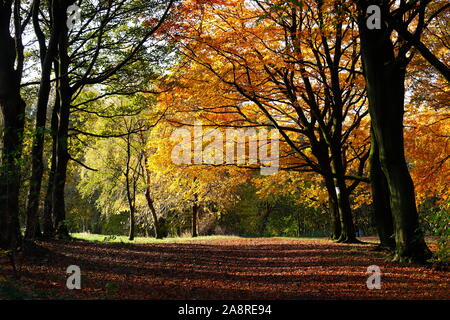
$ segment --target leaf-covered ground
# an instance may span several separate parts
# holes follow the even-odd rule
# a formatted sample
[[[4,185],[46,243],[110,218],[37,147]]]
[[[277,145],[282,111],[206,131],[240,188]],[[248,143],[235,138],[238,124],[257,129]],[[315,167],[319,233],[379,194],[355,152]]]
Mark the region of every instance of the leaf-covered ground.
[[[184,243],[165,243],[131,244],[92,242],[77,240],[70,242],[40,242],[39,245],[49,250],[42,258],[17,258],[20,280],[12,281],[12,269],[2,258],[1,265],[0,284],[3,284],[3,298],[20,297],[31,298],[74,299],[446,299],[450,299],[450,285],[449,272],[416,265],[404,265],[387,261],[385,253],[373,251],[374,244],[355,245],[337,244],[324,240],[306,240],[267,238],[255,239],[233,238],[191,241]],[[66,268],[70,265],[80,265],[82,276],[82,290],[68,290],[66,286]],[[381,290],[368,290],[366,285],[367,275],[366,270],[369,265],[378,265],[382,270]]]

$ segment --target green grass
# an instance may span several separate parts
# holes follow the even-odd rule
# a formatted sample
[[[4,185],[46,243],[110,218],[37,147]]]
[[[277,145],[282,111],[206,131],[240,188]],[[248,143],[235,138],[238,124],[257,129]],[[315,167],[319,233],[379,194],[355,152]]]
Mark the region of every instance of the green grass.
[[[123,243],[145,244],[146,243],[180,243],[194,241],[209,240],[232,239],[236,239],[240,237],[234,236],[210,236],[188,237],[184,238],[178,237],[172,238],[158,239],[146,237],[136,237],[133,241],[129,241],[128,236],[113,236],[97,234],[81,233],[72,233],[71,236],[76,239],[95,242]]]
[[[252,237],[226,236],[222,235],[192,237],[175,237],[162,239],[158,239],[146,237],[137,237],[132,241],[128,240],[128,236],[115,236],[98,234],[82,233],[72,233],[71,236],[76,239],[95,242],[122,243],[144,244],[148,243],[152,244],[163,243],[185,243],[193,241],[218,240],[246,238],[249,239],[254,238]],[[300,241],[331,241],[325,237],[268,237],[266,238],[279,239],[291,240]],[[255,237],[256,238],[262,238],[260,237]]]

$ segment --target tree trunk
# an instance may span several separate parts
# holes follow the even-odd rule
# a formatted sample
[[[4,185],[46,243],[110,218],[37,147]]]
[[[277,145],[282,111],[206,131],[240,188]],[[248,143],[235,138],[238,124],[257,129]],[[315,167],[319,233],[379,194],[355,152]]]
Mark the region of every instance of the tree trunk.
[[[359,242],[356,237],[350,202],[350,193],[346,185],[345,177],[346,169],[344,163],[345,156],[343,155],[342,134],[342,127],[344,120],[343,114],[344,104],[342,100],[343,93],[341,87],[339,76],[339,69],[334,64],[331,70],[331,89],[333,93],[333,107],[332,132],[330,135],[329,140],[327,140],[331,155],[331,170],[333,174],[333,181],[336,189],[336,193],[341,229],[341,233],[336,242],[351,243]],[[335,58],[339,56],[341,48],[337,46],[335,54]]]
[[[67,139],[68,130],[69,114],[67,102],[62,101],[61,105],[60,118],[57,141],[57,155],[56,168],[54,178],[54,185],[52,199],[52,206],[55,222],[56,233],[61,236],[68,235],[68,231],[64,221],[66,216],[65,207],[65,188],[67,173],[67,168],[69,157],[67,148],[68,138]]]
[[[162,239],[164,237],[163,236],[160,229],[157,215],[156,211],[154,207],[153,201],[150,194],[150,187],[148,183],[147,185],[145,195],[147,202],[148,205],[152,215],[153,220],[153,224],[155,229],[156,238],[158,239]]]
[[[299,239],[302,234],[302,232],[304,228],[302,226],[301,220],[301,216],[300,211],[297,211],[297,237],[299,237]]]
[[[129,240],[132,241],[134,240],[135,234],[135,215],[134,208],[132,207],[130,208],[129,225]]]
[[[392,214],[389,201],[390,198],[388,185],[380,164],[378,146],[372,133],[372,142],[370,156],[370,170],[371,190],[374,213],[374,218],[380,241],[380,249],[384,249],[391,250],[395,249],[395,242],[394,235]]]
[[[38,222],[38,216],[39,204],[44,167],[43,160],[43,154],[45,133],[47,110],[51,86],[50,78],[51,74],[52,66],[55,57],[57,46],[57,35],[58,25],[54,25],[52,31],[48,46],[46,49],[45,39],[40,28],[38,18],[38,12],[40,1],[35,1],[33,11],[33,23],[35,32],[38,36],[38,40],[41,54],[41,80],[38,95],[35,129],[35,133],[33,141],[31,160],[32,164],[29,193],[28,198],[28,204],[26,214],[27,220],[25,236],[26,239],[34,239],[36,232],[36,226]],[[53,8],[49,8],[53,13]],[[56,18],[55,22],[59,22]]]
[[[68,31],[66,23],[62,23],[60,32],[58,38],[59,68],[58,92],[60,101],[60,108],[58,116],[59,120],[57,138],[57,156],[52,203],[52,207],[55,220],[55,227],[57,235],[64,237],[69,235],[68,230],[64,222],[66,217],[65,206],[65,188],[67,173],[67,166],[69,161],[68,144],[68,131],[69,125],[70,107],[72,95],[72,90],[70,86],[68,75],[70,62],[68,54]],[[67,20],[67,3],[58,9],[59,14],[55,19]]]
[[[403,131],[404,98],[405,90],[404,84],[406,68],[405,57],[395,57],[394,48],[390,38],[390,32],[383,23],[381,30],[369,30],[366,25],[365,15],[361,14],[359,23],[361,39],[361,50],[369,101],[369,108],[374,136],[379,148],[379,160],[388,184],[390,197],[390,203],[394,224],[394,230],[396,246],[396,253],[395,260],[402,261],[426,261],[431,255],[419,226],[418,214],[415,201],[414,186],[407,165],[404,152]],[[367,7],[361,6],[362,13],[366,12]]]
[[[21,240],[19,222],[19,198],[21,179],[21,174],[20,159],[22,150],[25,104],[18,93],[9,92],[0,96],[0,105],[2,110],[4,126],[3,133],[3,145],[1,169],[0,184],[0,247],[7,249],[15,248],[20,244]],[[2,87],[0,82],[0,89]]]
[[[259,230],[259,236],[263,237],[267,226],[270,215],[272,210],[272,206],[267,202],[264,203],[263,213]]]
[[[43,217],[43,234],[44,238],[52,238],[55,233],[52,204],[54,188],[55,173],[57,161],[57,143],[58,119],[58,115],[60,108],[60,103],[58,91],[57,89],[56,92],[55,101],[52,113],[51,123],[52,145],[51,165],[48,177],[48,182],[44,206]],[[55,61],[55,73],[58,74],[58,65]]]
[[[130,132],[126,137],[126,166],[124,174],[125,178],[126,188],[126,194],[130,212],[129,223],[129,240],[134,240],[135,232],[135,203],[136,187],[136,183],[133,183],[135,189],[131,190],[132,184],[130,180],[131,162],[131,143]]]
[[[337,172],[342,174],[340,166],[336,167],[334,163],[330,164],[328,153],[328,147],[324,144],[313,149],[314,154],[318,160],[320,166],[323,171],[322,177],[323,176],[329,199],[329,206],[331,226],[331,239],[341,242],[356,242],[356,241],[349,199],[349,194],[345,185],[345,180],[342,178],[338,180],[333,178],[333,174]],[[339,197],[336,190],[340,191]],[[335,189],[337,185],[340,189]]]
[[[153,218],[153,223],[155,230],[156,238],[161,240],[164,236],[161,232],[159,223],[153,200],[151,197],[151,173],[147,166],[147,162],[148,158],[147,157],[146,151],[145,149],[143,154],[144,158],[144,166],[143,164],[145,174],[146,176],[146,189],[145,196],[150,210]],[[141,138],[142,140],[144,146],[145,144],[145,140],[141,134]]]
[[[0,168],[0,247],[7,249],[15,248],[20,245],[21,239],[19,221],[19,197],[21,181],[20,175],[21,169],[20,160],[22,152],[25,111],[25,103],[20,94],[20,87],[22,68],[21,64],[23,49],[20,41],[14,41],[10,34],[10,29],[12,13],[12,1],[0,2],[0,43],[1,47],[0,54],[0,106],[4,123],[2,142],[3,147]],[[18,62],[17,71],[15,66],[16,58]]]
[[[334,191],[332,196],[331,197],[329,192],[329,194],[328,207],[330,216],[331,228],[331,234],[330,236],[331,240],[338,240],[341,234],[341,226],[339,217],[339,213],[336,201],[338,200],[332,198],[335,196]]]
[[[339,193],[337,194],[338,200],[338,204],[339,216],[341,228],[341,234],[337,241],[337,242],[348,243],[355,243],[360,242],[356,238],[355,230],[352,215],[351,208],[349,200],[349,194],[347,188],[343,179],[338,179],[337,185],[339,189]]]
[[[42,232],[39,216],[36,220],[35,233],[35,238],[43,238],[43,234]]]
[[[197,237],[198,235],[198,213],[199,207],[197,203],[197,201],[195,201],[193,205],[192,216],[192,237]]]
[[[337,203],[338,205],[339,218],[341,229],[341,233],[336,242],[349,243],[354,243],[359,242],[356,238],[355,231],[349,197],[349,193],[345,182],[344,175],[344,171],[342,167],[341,157],[333,160],[332,171],[337,177],[333,179],[336,190]]]

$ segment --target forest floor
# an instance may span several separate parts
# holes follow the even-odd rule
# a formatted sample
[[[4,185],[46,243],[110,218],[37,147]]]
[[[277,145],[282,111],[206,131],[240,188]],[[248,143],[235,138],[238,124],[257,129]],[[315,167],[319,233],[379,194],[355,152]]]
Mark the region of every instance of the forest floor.
[[[219,299],[441,299],[450,300],[450,272],[431,269],[427,266],[411,265],[389,262],[385,253],[374,251],[375,238],[361,238],[366,244],[337,244],[325,239],[203,237],[199,239],[174,242],[166,241],[143,243],[126,243],[102,241],[95,242],[86,240],[38,242],[45,255],[35,258],[17,256],[16,262],[20,279],[14,281],[12,268],[4,259],[0,260],[0,299]],[[81,270],[81,290],[68,290],[66,286],[67,277],[66,270],[69,265],[78,265]],[[381,269],[381,289],[368,290],[366,283],[368,277],[367,266],[376,265]]]

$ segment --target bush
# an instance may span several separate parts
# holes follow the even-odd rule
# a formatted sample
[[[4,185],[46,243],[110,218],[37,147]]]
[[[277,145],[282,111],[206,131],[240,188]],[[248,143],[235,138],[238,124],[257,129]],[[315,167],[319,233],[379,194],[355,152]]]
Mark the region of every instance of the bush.
[[[423,218],[425,226],[429,234],[437,237],[438,250],[435,252],[431,262],[437,263],[439,264],[450,265],[450,212],[448,204],[444,206],[438,206],[428,207],[427,213]]]

